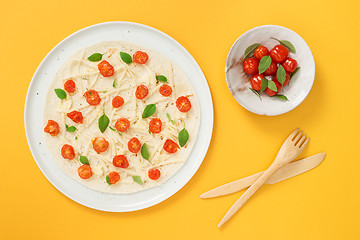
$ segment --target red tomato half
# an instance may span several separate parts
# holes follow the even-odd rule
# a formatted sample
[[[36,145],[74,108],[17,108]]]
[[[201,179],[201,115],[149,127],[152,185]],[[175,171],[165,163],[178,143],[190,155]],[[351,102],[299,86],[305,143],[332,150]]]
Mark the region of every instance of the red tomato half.
[[[289,57],[287,57],[282,64],[282,65],[284,68],[286,72],[291,73],[295,71],[297,67],[297,62],[296,60]]]
[[[93,140],[92,141],[93,148],[98,154],[105,151],[106,151],[109,145],[108,141],[105,138],[101,137],[97,137]]]
[[[147,62],[148,58],[148,56],[146,52],[138,51],[136,51],[133,55],[133,60],[135,63],[144,64]]]
[[[119,96],[115,96],[112,101],[112,105],[114,108],[118,108],[120,107],[124,104],[124,100],[123,98]]]
[[[268,76],[275,75],[277,71],[278,68],[276,63],[273,60],[270,65],[263,74],[264,76]]]
[[[121,132],[125,132],[130,126],[130,121],[128,119],[124,118],[121,118],[117,120],[115,124],[115,128],[119,131]]]
[[[153,118],[149,123],[149,130],[153,133],[159,133],[161,132],[162,124],[161,120],[158,118]]]
[[[93,90],[89,90],[84,93],[84,96],[86,100],[89,105],[93,105],[94,106],[99,104],[101,100],[101,99],[97,91]]]
[[[261,90],[261,82],[264,77],[264,75],[260,74],[255,74],[257,75],[253,75],[250,79],[250,83],[252,88],[257,91]]]
[[[68,93],[72,93],[75,92],[76,88],[75,82],[72,80],[67,80],[64,84],[64,88]]]
[[[120,176],[117,172],[113,171],[108,174],[110,184],[114,184],[118,182],[120,180]]]
[[[184,112],[188,112],[191,108],[191,103],[187,97],[183,96],[179,97],[176,101],[176,107],[180,110],[178,111]]]
[[[269,51],[267,47],[263,46],[259,46],[254,52],[254,57],[258,60],[260,61],[262,57],[269,55]]]
[[[124,155],[118,155],[113,158],[113,165],[117,167],[123,168],[127,168],[129,165],[129,163],[127,159]]]
[[[270,55],[273,61],[277,62],[275,63],[279,63],[281,62],[287,57],[289,52],[287,48],[281,45],[277,45],[270,51]]]
[[[159,178],[161,174],[159,169],[153,168],[154,169],[150,169],[148,172],[148,175],[150,179],[155,180],[159,179]]]
[[[114,75],[114,68],[110,63],[105,60],[104,60],[98,64],[98,68],[103,77],[109,77]]]
[[[44,132],[48,133],[52,136],[56,136],[59,132],[59,126],[57,122],[52,120],[48,120],[48,122],[44,129]]]
[[[87,179],[91,177],[92,175],[92,170],[90,166],[89,165],[85,165],[85,164],[81,166],[78,169],[78,176],[79,174],[80,178],[85,179]]]
[[[140,148],[141,148],[141,144],[139,140],[135,137],[133,137],[128,143],[128,148],[130,152],[135,153],[139,152]]]
[[[172,93],[172,89],[169,85],[165,84],[163,84],[159,89],[160,94],[165,97],[167,97],[171,95]]]
[[[243,68],[244,72],[248,74],[253,75],[257,73],[258,73],[258,69],[259,61],[255,58],[248,58],[246,59],[245,59]]]
[[[148,94],[149,92],[148,88],[144,85],[139,85],[136,90],[135,94],[136,98],[140,99],[144,99]]]
[[[166,140],[163,147],[165,151],[167,151],[169,153],[174,153],[178,151],[176,150],[180,148],[177,143],[176,143],[173,141],[169,139],[167,140]]]
[[[63,158],[71,160],[75,158],[75,154],[74,149],[71,145],[65,144],[61,149],[61,154]]]
[[[76,123],[81,123],[82,125],[83,121],[83,117],[81,112],[77,111],[71,111],[73,112],[67,113],[67,117],[68,117],[73,121]]]
[[[266,91],[267,95],[272,96],[276,95],[280,90],[281,89],[281,85],[280,82],[279,82],[276,80],[272,81],[274,82],[277,88],[277,91],[276,92],[272,90],[271,90],[268,88],[266,88],[265,93]]]

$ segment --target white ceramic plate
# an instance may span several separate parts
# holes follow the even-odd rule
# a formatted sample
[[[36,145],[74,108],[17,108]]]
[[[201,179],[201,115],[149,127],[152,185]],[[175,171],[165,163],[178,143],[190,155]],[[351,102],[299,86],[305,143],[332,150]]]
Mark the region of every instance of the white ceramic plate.
[[[264,25],[252,29],[246,32],[237,39],[231,48],[226,60],[225,69],[226,80],[230,91],[234,97],[243,107],[252,112],[261,115],[279,115],[288,112],[296,107],[306,98],[312,87],[315,76],[315,62],[311,50],[304,40],[295,32],[287,28],[274,25]],[[251,77],[243,72],[243,64],[238,61],[243,57],[245,49],[253,43],[260,43],[270,49],[278,44],[278,41],[271,39],[271,37],[283,40],[288,40],[295,46],[296,54],[290,53],[290,57],[296,59],[300,68],[291,80],[289,85],[282,88],[279,94],[285,95],[290,101],[285,101],[268,97],[265,92],[261,94],[261,100],[253,93],[249,90],[250,84],[249,79]]]
[[[211,139],[213,126],[213,108],[211,94],[205,77],[197,63],[185,48],[169,36],[153,28],[143,25],[127,22],[107,22],[85,28],[69,36],[52,49],[39,66],[33,77],[28,90],[25,107],[25,129],[29,146],[36,163],[49,181],[60,191],[71,199],[85,206],[103,211],[120,212],[134,211],[152,206],[165,200],[182,188],[193,176],[203,161]],[[43,110],[49,85],[59,68],[74,51],[103,41],[126,41],[150,48],[163,54],[180,67],[186,74],[192,83],[198,95],[201,111],[201,121],[198,136],[194,147],[187,161],[177,173],[162,185],[136,193],[121,195],[97,192],[77,182],[66,174],[57,166],[45,144],[43,130]]]

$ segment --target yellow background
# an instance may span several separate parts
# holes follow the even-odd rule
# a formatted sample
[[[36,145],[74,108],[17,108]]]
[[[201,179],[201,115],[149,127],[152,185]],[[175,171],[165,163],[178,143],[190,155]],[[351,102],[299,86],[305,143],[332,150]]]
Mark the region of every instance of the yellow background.
[[[348,239],[360,239],[360,161],[359,157],[360,117],[359,68],[360,60],[360,4],[359,0],[325,1],[308,0],[290,1],[198,1],[190,0],[168,1],[125,1],[94,0],[78,1],[73,0],[9,1],[2,0],[0,6],[2,12],[0,16],[1,124],[0,151],[1,155],[0,176],[0,239],[219,239]],[[131,213],[110,213],[93,210],[80,205],[64,196],[49,183],[39,170],[29,150],[24,132],[23,113],[26,93],[33,74],[44,57],[57,43],[75,31],[100,22],[121,20],[142,23],[158,29],[170,35],[183,45],[195,58],[206,75],[213,97],[215,116],[213,137],[208,153],[198,172],[186,186],[168,200],[151,208]],[[247,111],[238,104],[231,95],[225,82],[224,67],[226,56],[233,42],[244,32],[254,27],[265,24],[275,24],[285,26],[299,33],[309,45],[315,58],[316,68],[315,83],[307,99],[296,109],[283,115],[274,117],[258,116]],[[298,125],[311,136],[311,142],[302,156],[307,156],[324,151],[328,154],[325,161],[312,171],[278,184],[264,186],[223,228],[219,229],[215,226],[240,193],[215,199],[203,200],[198,197],[201,193],[220,184],[252,174],[269,166],[286,136]]]

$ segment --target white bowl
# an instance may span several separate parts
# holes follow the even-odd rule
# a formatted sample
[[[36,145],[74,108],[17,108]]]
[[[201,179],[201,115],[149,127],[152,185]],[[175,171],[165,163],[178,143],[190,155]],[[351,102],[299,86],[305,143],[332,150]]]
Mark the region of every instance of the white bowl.
[[[246,32],[237,39],[231,48],[226,59],[225,70],[225,74],[228,87],[233,96],[243,107],[252,112],[261,115],[266,115],[270,116],[283,114],[295,108],[306,98],[312,87],[315,75],[315,62],[311,50],[305,41],[295,32],[285,27],[273,25],[264,25],[252,29]],[[291,79],[289,85],[282,88],[279,94],[285,95],[290,101],[286,101],[267,96],[265,92],[261,94],[261,101],[250,89],[250,76],[243,72],[243,64],[238,61],[243,57],[245,49],[253,43],[260,43],[270,49],[280,43],[272,38],[290,41],[296,49],[296,53],[289,53],[289,56],[297,60],[298,64],[299,70]]]

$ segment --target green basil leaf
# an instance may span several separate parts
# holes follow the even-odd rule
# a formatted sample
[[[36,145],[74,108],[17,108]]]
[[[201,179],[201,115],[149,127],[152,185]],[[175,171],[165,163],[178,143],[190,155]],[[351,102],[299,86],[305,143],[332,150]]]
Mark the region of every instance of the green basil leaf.
[[[159,81],[163,82],[167,82],[167,78],[165,76],[161,75],[156,75],[156,79]]]
[[[77,138],[79,137],[75,136],[75,140],[79,139]]]
[[[59,99],[65,99],[67,96],[66,92],[62,89],[54,89],[54,90],[56,94]]]
[[[100,61],[102,58],[103,54],[99,53],[95,53],[93,54],[87,58],[89,61],[94,62]]]
[[[261,86],[260,93],[262,93],[266,89],[268,85],[268,81],[267,78],[264,77],[261,81]]]
[[[277,92],[277,87],[275,83],[273,82],[275,81],[268,81],[268,88],[273,91],[276,92]]]
[[[142,117],[142,118],[146,118],[149,117],[155,113],[156,109],[156,105],[154,104],[150,104],[146,106],[143,112]]]
[[[297,67],[295,71],[294,72],[290,74],[290,78],[291,78],[297,73],[300,68],[301,67]]]
[[[176,122],[173,120],[169,121],[174,125],[176,125]]]
[[[141,154],[143,158],[149,161],[149,154],[148,149],[146,143],[144,143],[141,148]]]
[[[250,86],[249,90],[251,90],[254,94],[258,96],[261,101],[262,101],[261,97],[259,93],[260,92],[258,92],[252,88]]]
[[[271,55],[267,55],[267,56],[262,57],[259,63],[258,70],[259,70],[259,74],[261,74],[267,70],[267,69],[271,64],[272,60],[270,56]]]
[[[280,66],[278,67],[276,77],[277,75],[277,79],[281,84],[282,86],[284,82],[285,82],[286,78],[286,72],[282,65],[278,65]]]
[[[289,51],[289,52],[296,53],[296,50],[294,46],[290,41],[284,40],[280,40],[276,38],[271,38],[278,41],[279,41],[280,44],[286,47]]]
[[[116,81],[114,78],[112,86],[115,88],[116,86],[115,87]]]
[[[132,63],[132,59],[131,55],[128,55],[130,54],[124,52],[120,52],[120,56],[123,61],[128,64]]]
[[[253,56],[254,52],[258,46],[259,47],[261,44],[259,43],[255,43],[251,45],[245,50],[243,59],[245,59],[249,57]]]
[[[80,156],[80,161],[81,163],[86,165],[90,165],[88,160],[87,157],[83,156]]]
[[[99,118],[98,123],[99,128],[102,133],[105,131],[108,126],[110,121],[109,122],[109,118],[105,115],[105,113]]]
[[[142,185],[143,183],[143,181],[142,181],[140,176],[132,176],[134,182],[139,183],[137,184]]]
[[[69,126],[66,124],[65,123],[66,131],[71,132],[73,132],[77,129],[76,128],[75,126]]]
[[[178,136],[178,140],[181,147],[185,146],[185,145],[187,142],[189,138],[189,134],[185,128],[184,128],[179,132]]]
[[[166,115],[169,121],[174,125],[176,124],[174,120],[172,120],[169,113],[166,113]]]
[[[116,131],[116,129],[115,129],[110,126],[109,127],[112,131]]]
[[[285,95],[281,95],[279,94],[277,95],[271,96],[282,100],[289,101],[287,97]]]
[[[106,177],[106,182],[109,184],[107,185],[111,185],[109,176],[107,174]]]
[[[149,134],[152,134],[150,130],[148,130]]]

